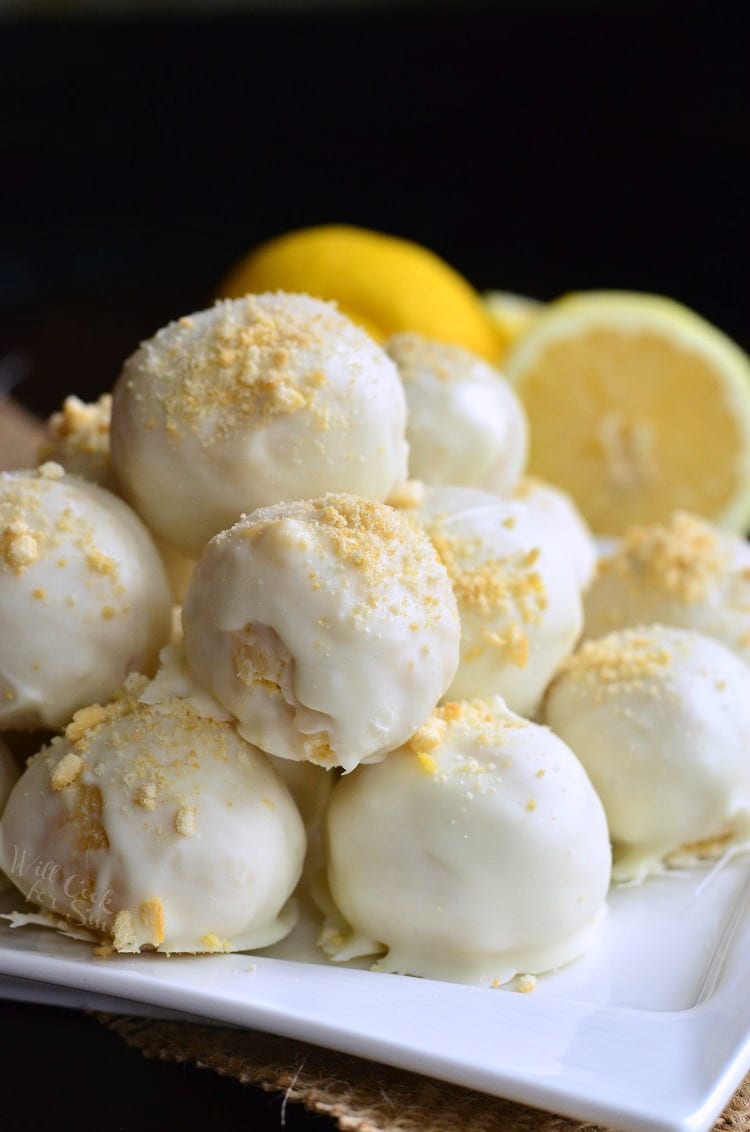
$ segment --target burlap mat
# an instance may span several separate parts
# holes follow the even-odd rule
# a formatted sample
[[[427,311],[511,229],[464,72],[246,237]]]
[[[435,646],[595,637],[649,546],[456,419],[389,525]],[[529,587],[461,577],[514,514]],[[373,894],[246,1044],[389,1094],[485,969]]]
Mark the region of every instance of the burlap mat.
[[[98,1014],[98,1019],[147,1057],[181,1063],[185,1061],[271,1092],[281,1092],[288,1101],[302,1104],[307,1110],[331,1117],[344,1132],[473,1132],[604,1132],[603,1126],[575,1121],[465,1089],[303,1043],[261,1033],[178,1022],[164,1022]],[[750,1127],[750,1076],[715,1125],[716,1132],[746,1132]]]
[[[577,1122],[506,1101],[295,1041],[259,1033],[191,1024],[99,1015],[99,1020],[147,1057],[180,1063],[187,1062],[270,1092],[279,1092],[289,1101],[333,1119],[344,1132],[464,1132],[468,1128],[475,1132],[600,1132],[601,1126]],[[0,468],[32,467],[41,432],[40,425],[16,406],[0,397]],[[750,1076],[714,1127],[722,1132],[750,1132]]]

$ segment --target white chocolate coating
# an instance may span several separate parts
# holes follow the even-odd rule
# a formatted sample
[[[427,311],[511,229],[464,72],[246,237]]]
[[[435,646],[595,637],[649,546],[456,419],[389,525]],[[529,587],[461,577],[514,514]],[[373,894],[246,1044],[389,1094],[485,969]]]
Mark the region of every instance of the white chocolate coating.
[[[584,519],[570,495],[556,487],[533,477],[523,477],[514,487],[511,498],[522,503],[532,511],[541,526],[556,540],[560,557],[566,559],[571,565],[581,590],[585,590],[590,584],[594,576],[598,557],[597,545]]]
[[[422,522],[451,578],[461,619],[461,661],[447,696],[454,699],[500,694],[513,712],[532,717],[557,666],[575,647],[582,625],[581,595],[572,567],[560,554],[556,535],[545,531],[532,510],[521,503],[504,500],[491,493],[469,488],[426,487],[419,507],[412,511]]]
[[[630,626],[657,623],[694,630],[717,639],[750,664],[750,544],[737,536],[720,530],[704,520],[686,513],[676,512],[666,524],[630,528],[611,554],[600,560],[595,579],[584,598],[584,636],[593,639],[614,630]]]
[[[104,394],[94,403],[85,403],[75,396],[70,396],[65,399],[61,410],[52,415],[47,424],[48,438],[40,448],[39,459],[55,461],[63,467],[66,472],[119,494],[119,487],[111,460],[110,445],[111,394]],[[195,561],[181,554],[157,535],[153,537],[162,558],[175,602],[179,604],[183,601]]]
[[[511,386],[494,367],[461,347],[434,341],[412,332],[394,335],[386,344],[386,349],[399,368],[407,400],[407,437],[410,447],[409,474],[428,483],[475,486],[505,494],[513,488],[525,465],[528,448],[528,426],[523,408]]]
[[[545,720],[581,759],[605,807],[614,840],[617,877],[639,878],[656,869],[666,855],[688,844],[750,835],[750,667],[712,638],[680,629],[654,625],[616,632],[586,644],[564,664],[545,701]]]
[[[63,476],[60,466],[48,463],[38,471],[0,474],[0,690],[0,729],[64,726],[78,708],[95,701],[110,698],[130,671],[152,671],[170,630],[171,598],[161,561],[147,530],[128,506],[112,494],[76,478]]]
[[[153,705],[178,700],[187,701],[192,710],[204,718],[230,722],[232,717],[209,692],[195,683],[187,666],[180,622],[175,630],[175,639],[161,651],[158,671],[140,695],[140,702]],[[303,762],[267,755],[285,783],[298,807],[308,833],[317,831],[329,799],[335,776],[332,772],[308,762]]]
[[[450,683],[458,661],[459,621],[448,576],[424,533],[403,514],[383,504],[347,495],[329,495],[320,500],[289,503],[256,511],[211,541],[196,567],[183,609],[185,652],[193,678],[238,719],[241,733],[269,754],[351,769],[365,758],[377,758],[404,742],[428,715]]]
[[[590,944],[595,926],[603,914],[612,861],[604,811],[581,765],[568,748],[550,732],[509,712],[498,696],[490,700],[448,704],[434,714],[408,744],[377,765],[362,767],[336,784],[328,813],[328,883],[334,903],[351,929],[351,936],[330,927],[320,942],[337,959],[388,949],[375,969],[486,985],[504,983],[517,974],[547,971],[580,956]]]
[[[186,555],[196,557],[211,537],[253,509],[285,500],[316,497],[330,491],[348,491],[381,501],[406,477],[405,398],[395,365],[373,340],[332,305],[306,296],[274,293],[229,300],[166,326],[127,360],[114,391],[111,438],[113,463],[126,494],[151,528]]]
[[[184,700],[150,707],[127,697],[106,708],[83,708],[62,736],[34,757],[12,794],[0,825],[0,864],[28,900],[110,940],[115,950],[131,953],[145,947],[168,953],[242,950],[266,946],[285,936],[294,922],[293,910],[285,907],[301,873],[305,849],[304,827],[290,794],[266,757],[240,738],[232,724],[199,717]]]

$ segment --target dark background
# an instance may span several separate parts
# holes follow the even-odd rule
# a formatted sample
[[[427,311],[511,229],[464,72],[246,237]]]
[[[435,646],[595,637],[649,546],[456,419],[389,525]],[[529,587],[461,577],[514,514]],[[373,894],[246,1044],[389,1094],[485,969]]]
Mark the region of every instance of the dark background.
[[[336,220],[361,224],[422,241],[449,260],[476,284],[549,298],[571,288],[616,287],[660,292],[684,301],[750,347],[748,192],[750,161],[750,7],[748,0],[551,2],[339,5],[312,13],[279,6],[244,16],[0,20],[0,360],[0,376],[28,406],[46,415],[68,391],[92,398],[111,385],[126,354],[167,320],[208,304],[222,274],[239,255],[259,241],[292,227]],[[211,1123],[226,1129],[280,1127],[280,1101],[206,1073],[147,1062],[84,1015],[7,1004],[1,1006],[3,1127],[49,1129],[76,1127],[86,1114],[111,1130]],[[286,1128],[313,1126],[289,1105]]]

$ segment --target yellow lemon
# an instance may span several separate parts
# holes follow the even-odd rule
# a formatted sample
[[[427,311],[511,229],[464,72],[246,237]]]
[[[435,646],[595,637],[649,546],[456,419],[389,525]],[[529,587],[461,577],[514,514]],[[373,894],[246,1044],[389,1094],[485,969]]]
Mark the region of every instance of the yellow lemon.
[[[381,341],[400,331],[414,331],[438,340],[460,345],[494,362],[499,354],[498,334],[480,296],[463,277],[433,252],[413,242],[365,229],[342,225],[328,225],[293,231],[258,247],[237,264],[219,289],[219,297],[237,297],[249,292],[281,290],[304,292],[323,299],[336,300],[341,310]]]
[[[505,357],[510,349],[533,324],[543,308],[543,304],[538,300],[517,293],[501,291],[489,291],[483,296],[486,307],[498,334],[500,345],[499,362]]]
[[[568,490],[597,534],[619,534],[630,525],[664,521],[676,508],[701,514],[728,530],[745,531],[750,523],[750,358],[722,332],[681,305],[657,296],[620,292],[593,292],[569,296],[548,305],[507,356],[503,368],[525,405],[531,429],[530,472]]]

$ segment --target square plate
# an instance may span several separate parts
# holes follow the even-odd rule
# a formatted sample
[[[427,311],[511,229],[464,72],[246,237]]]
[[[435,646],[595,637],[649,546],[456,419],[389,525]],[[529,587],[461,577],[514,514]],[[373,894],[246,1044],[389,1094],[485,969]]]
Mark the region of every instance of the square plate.
[[[316,925],[305,915],[290,938],[263,953],[196,957],[116,956],[105,960],[91,958],[91,947],[36,927],[14,929],[0,920],[0,996],[133,1013],[198,1019],[267,1031],[329,1047],[584,1120],[599,1122],[630,1132],[706,1132],[750,1069],[750,988],[745,959],[750,942],[750,865],[743,854],[716,866],[655,877],[639,887],[612,890],[609,912],[595,947],[579,961],[539,979],[533,993],[523,994],[385,974],[324,962],[314,946]],[[4,912],[19,907],[20,898],[9,891],[0,900]]]

